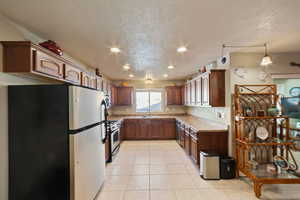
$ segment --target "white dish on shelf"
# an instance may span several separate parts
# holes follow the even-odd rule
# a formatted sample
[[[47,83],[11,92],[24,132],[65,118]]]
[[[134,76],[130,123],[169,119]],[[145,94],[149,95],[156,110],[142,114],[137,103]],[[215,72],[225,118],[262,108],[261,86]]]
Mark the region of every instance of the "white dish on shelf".
[[[256,129],[256,135],[259,139],[264,140],[266,140],[268,138],[269,134],[268,130],[264,127],[262,126],[258,127]]]

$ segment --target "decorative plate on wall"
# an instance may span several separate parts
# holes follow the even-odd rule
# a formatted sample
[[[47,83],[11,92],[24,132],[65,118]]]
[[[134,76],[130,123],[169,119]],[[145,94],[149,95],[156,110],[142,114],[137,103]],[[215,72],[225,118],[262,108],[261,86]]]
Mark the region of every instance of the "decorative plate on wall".
[[[289,90],[289,94],[294,97],[299,96],[300,96],[300,87],[294,87]]]
[[[266,128],[261,126],[259,127],[257,127],[256,131],[256,135],[259,139],[264,140],[266,140],[267,139],[269,134]]]

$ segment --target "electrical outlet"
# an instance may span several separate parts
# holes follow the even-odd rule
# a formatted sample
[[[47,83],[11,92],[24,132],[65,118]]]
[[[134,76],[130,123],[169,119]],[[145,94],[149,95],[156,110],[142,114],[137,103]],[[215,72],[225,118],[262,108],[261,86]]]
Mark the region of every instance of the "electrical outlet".
[[[217,112],[217,117],[221,119],[225,118],[224,117],[224,113],[220,112]]]

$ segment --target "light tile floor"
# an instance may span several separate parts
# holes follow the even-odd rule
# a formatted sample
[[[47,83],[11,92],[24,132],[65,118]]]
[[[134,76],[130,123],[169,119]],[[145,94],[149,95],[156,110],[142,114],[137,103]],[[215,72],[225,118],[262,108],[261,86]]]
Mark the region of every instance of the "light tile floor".
[[[210,181],[206,181],[200,178],[198,170],[178,144],[174,141],[126,141],[122,143],[121,149],[115,160],[107,166],[105,183],[97,199],[98,200],[252,200],[257,199],[254,194],[252,184],[245,178],[230,180]],[[264,185],[262,191],[262,195],[261,199],[266,200],[300,200],[300,185]]]

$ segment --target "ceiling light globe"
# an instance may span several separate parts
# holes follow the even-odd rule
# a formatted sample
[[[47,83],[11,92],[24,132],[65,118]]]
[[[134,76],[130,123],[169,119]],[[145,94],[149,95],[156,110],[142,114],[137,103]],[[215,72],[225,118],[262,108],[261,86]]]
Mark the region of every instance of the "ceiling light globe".
[[[116,47],[111,47],[110,50],[112,53],[120,53],[121,52],[120,48]]]
[[[267,66],[273,63],[272,62],[272,61],[270,56],[266,55],[262,58],[261,64],[259,65],[263,66]]]
[[[177,52],[179,53],[183,53],[187,51],[187,48],[184,46],[180,46],[182,47],[177,48]]]

